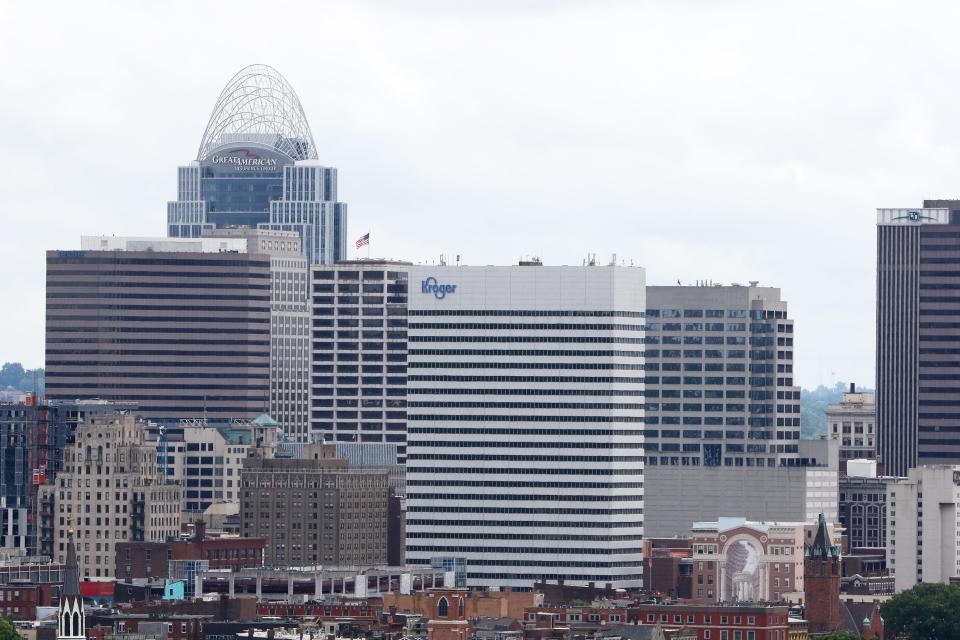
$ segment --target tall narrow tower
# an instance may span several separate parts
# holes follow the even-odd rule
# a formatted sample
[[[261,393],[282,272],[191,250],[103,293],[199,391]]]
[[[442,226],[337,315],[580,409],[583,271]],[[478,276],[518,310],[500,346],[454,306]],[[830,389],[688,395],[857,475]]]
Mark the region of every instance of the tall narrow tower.
[[[58,617],[58,640],[85,640],[85,618],[82,598],[79,585],[79,571],[73,536],[71,531],[67,545],[66,565],[64,569],[64,583],[60,598]]]
[[[820,513],[817,531],[812,545],[806,548],[804,562],[804,587],[805,615],[807,619],[810,633],[827,633],[837,630],[840,626],[840,548],[832,544],[827,528],[824,515]]]

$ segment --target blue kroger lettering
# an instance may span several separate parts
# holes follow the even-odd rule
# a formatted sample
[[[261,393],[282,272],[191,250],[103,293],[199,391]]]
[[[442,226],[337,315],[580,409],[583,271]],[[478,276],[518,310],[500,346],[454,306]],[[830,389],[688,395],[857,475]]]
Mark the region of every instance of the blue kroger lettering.
[[[437,299],[441,299],[445,298],[447,294],[451,294],[455,293],[457,285],[449,284],[439,284],[435,277],[429,277],[421,281],[421,293],[425,294],[432,293]]]

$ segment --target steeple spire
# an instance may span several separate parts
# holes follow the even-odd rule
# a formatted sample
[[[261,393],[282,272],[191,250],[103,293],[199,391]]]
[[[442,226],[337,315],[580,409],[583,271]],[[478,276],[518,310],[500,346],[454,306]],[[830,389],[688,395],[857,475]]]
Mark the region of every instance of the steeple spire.
[[[79,571],[73,536],[72,527],[69,531],[69,536],[67,546],[66,564],[64,570],[64,580],[62,593],[61,597],[75,597],[79,598],[81,595],[79,585]]]
[[[80,589],[79,569],[77,559],[72,526],[68,530],[67,552],[63,580],[63,588],[61,592],[58,614],[58,640],[85,640],[85,620],[82,597]]]

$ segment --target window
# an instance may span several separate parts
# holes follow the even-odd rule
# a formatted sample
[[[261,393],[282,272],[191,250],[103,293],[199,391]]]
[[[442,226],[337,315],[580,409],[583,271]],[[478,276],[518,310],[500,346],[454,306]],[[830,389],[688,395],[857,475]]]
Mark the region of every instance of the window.
[[[438,617],[445,618],[448,616],[448,609],[449,607],[447,599],[445,597],[441,597],[438,603],[437,609],[437,613]]]

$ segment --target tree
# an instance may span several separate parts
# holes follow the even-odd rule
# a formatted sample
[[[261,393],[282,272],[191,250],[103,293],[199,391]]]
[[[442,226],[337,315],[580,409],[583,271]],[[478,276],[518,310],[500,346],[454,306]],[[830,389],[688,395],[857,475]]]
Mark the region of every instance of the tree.
[[[821,636],[816,636],[817,640],[862,640],[861,636],[859,635],[844,631],[837,631]]]
[[[0,618],[0,640],[20,640],[20,637],[17,633],[11,621],[6,618]]]
[[[895,637],[901,637],[910,640],[946,640],[960,637],[960,588],[944,584],[921,583],[909,590],[897,595],[881,605],[881,615],[885,622],[886,629]]]

